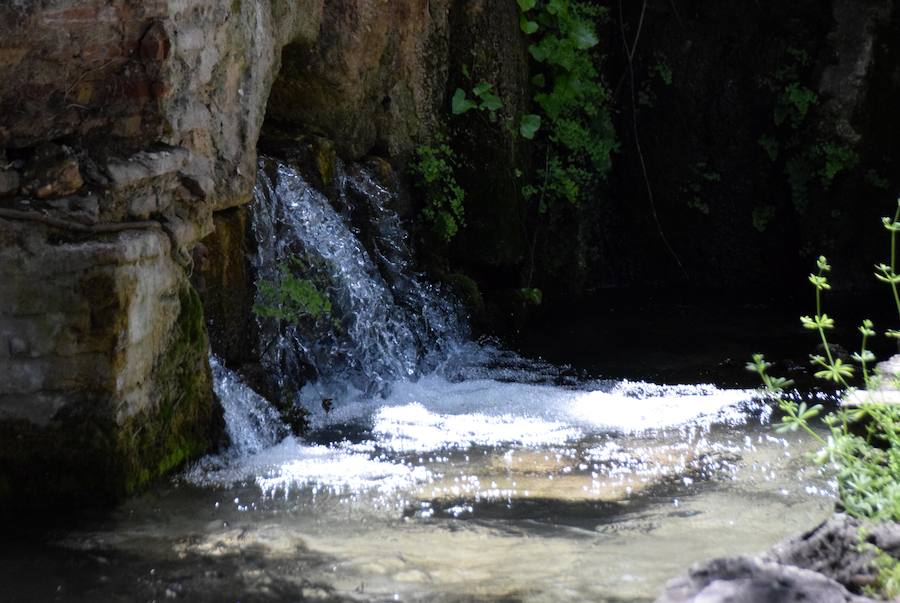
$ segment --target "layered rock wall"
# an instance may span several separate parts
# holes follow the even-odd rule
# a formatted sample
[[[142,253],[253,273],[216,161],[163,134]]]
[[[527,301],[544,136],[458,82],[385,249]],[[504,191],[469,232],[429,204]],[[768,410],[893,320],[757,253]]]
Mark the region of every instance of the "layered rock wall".
[[[190,281],[196,243],[214,231],[214,213],[248,203],[256,175],[256,150],[273,81],[279,73],[282,47],[290,45],[291,66],[277,95],[277,117],[331,133],[352,154],[363,154],[376,145],[404,153],[426,132],[429,116],[442,101],[442,83],[431,78],[425,49],[440,48],[447,21],[445,3],[425,1],[221,0],[15,0],[0,8],[0,220],[0,509],[11,504],[87,504],[115,500],[215,445],[217,421],[207,362],[207,338],[201,303]]]

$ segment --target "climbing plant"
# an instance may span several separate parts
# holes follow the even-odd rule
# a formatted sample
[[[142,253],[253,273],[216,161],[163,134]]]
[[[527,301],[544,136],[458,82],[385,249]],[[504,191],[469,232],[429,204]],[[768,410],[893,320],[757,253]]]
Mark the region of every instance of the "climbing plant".
[[[605,15],[606,9],[591,3],[568,0],[518,0],[520,11],[520,28],[530,42],[528,49],[534,63],[532,82],[535,92],[533,98],[535,112],[520,116],[519,131],[524,138],[537,141],[544,147],[544,168],[523,191],[526,198],[537,198],[540,211],[545,211],[548,203],[558,199],[573,203],[583,200],[597,183],[605,177],[611,166],[610,155],[617,147],[609,106],[610,95],[602,80],[598,67],[601,59],[596,51],[599,42],[593,22]]]

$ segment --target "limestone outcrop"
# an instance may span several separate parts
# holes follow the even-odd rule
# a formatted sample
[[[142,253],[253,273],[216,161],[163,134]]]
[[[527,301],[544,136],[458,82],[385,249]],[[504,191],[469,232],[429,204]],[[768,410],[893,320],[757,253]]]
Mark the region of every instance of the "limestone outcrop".
[[[446,48],[448,2],[360,0],[275,0],[268,2],[201,0],[43,0],[0,5],[0,220],[0,509],[14,504],[89,504],[113,501],[216,445],[218,419],[210,383],[205,322],[199,296],[190,281],[197,243],[213,231],[216,213],[248,203],[256,176],[256,151],[272,85],[281,70],[283,46],[287,65],[276,88],[273,116],[287,123],[300,123],[340,140],[346,154],[363,155],[379,144],[393,154],[405,152],[427,132],[430,116],[442,102],[444,84],[429,49]],[[234,257],[231,248],[213,258]]]

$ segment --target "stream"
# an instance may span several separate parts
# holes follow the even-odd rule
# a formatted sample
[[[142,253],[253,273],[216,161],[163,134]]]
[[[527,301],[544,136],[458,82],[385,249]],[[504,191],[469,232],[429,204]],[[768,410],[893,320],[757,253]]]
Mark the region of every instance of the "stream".
[[[263,159],[255,207],[256,267],[261,279],[276,279],[287,258],[301,258],[307,277],[322,285],[333,307],[329,316],[300,326],[260,321],[264,368],[310,413],[310,430],[303,439],[291,435],[272,406],[213,355],[211,359],[216,390],[225,412],[230,447],[191,465],[177,477],[111,511],[25,537],[0,551],[0,598],[4,601],[486,601],[593,601],[613,603],[653,601],[664,584],[694,562],[715,556],[759,552],[827,517],[834,505],[832,489],[805,457],[815,446],[800,434],[775,434],[771,407],[751,390],[711,384],[660,385],[599,370],[580,370],[512,352],[493,341],[471,339],[462,311],[447,292],[416,273],[400,219],[390,208],[390,193],[358,165],[342,169],[339,205],[313,189],[294,168]]]

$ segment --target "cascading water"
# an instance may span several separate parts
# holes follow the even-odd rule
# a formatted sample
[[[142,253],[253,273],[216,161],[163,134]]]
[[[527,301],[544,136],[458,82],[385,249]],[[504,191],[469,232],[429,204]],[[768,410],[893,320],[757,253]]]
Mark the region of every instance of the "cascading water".
[[[334,209],[326,196],[312,188],[297,170],[279,162],[262,160],[253,214],[253,229],[258,249],[254,265],[261,281],[278,282],[285,263],[299,261],[305,268],[305,276],[314,280],[332,304],[330,319],[306,329],[272,320],[262,321],[261,333],[264,365],[284,387],[295,386],[310,376],[314,382],[353,387],[367,393],[383,392],[394,381],[413,378],[436,366],[440,359],[467,337],[457,306],[434,285],[411,271],[412,259],[398,215],[388,207],[391,196],[366,170],[358,166],[353,173],[340,173],[339,186],[344,215]],[[358,238],[351,220],[355,217],[368,221],[369,250]]]
[[[276,444],[288,435],[288,431],[277,413],[268,402],[245,384],[238,375],[224,367],[220,360],[213,355],[210,359],[215,392],[223,407],[225,424],[230,443],[231,452],[237,455],[244,455],[257,453]]]

